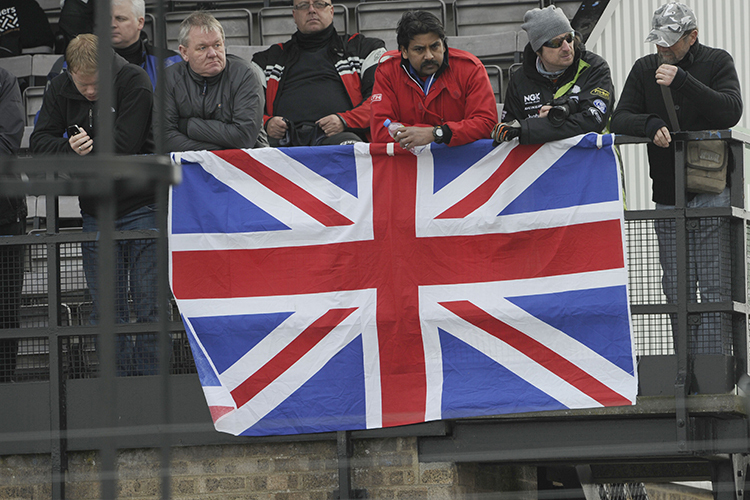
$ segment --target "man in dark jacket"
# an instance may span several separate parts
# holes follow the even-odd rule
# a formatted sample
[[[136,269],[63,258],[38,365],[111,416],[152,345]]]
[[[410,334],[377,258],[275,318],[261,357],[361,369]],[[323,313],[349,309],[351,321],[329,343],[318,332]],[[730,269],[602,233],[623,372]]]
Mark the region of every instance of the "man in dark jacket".
[[[0,250],[0,330],[19,327],[20,298],[23,280],[23,247],[16,245],[1,245]],[[24,110],[18,84],[16,78],[4,69],[0,68],[0,155],[15,155],[19,149],[24,128]],[[0,236],[11,236],[25,234],[27,212],[25,198],[2,195],[0,199]],[[16,365],[18,340],[0,337],[0,383],[12,381]],[[2,238],[7,242],[11,238]]]
[[[506,94],[501,122],[493,129],[493,138],[497,142],[507,141],[519,136],[521,144],[536,144],[562,139],[589,132],[602,132],[607,125],[614,99],[610,70],[606,62],[600,56],[587,51],[575,33],[564,13],[553,5],[543,9],[535,8],[526,12],[522,27],[528,34],[529,42],[525,49],[522,69],[512,73]]]
[[[117,53],[129,62],[140,66],[146,70],[153,84],[153,88],[156,89],[158,61],[159,57],[163,58],[165,68],[182,60],[179,54],[170,50],[153,46],[142,31],[145,23],[145,0],[112,0],[111,4],[112,16],[112,45]]]
[[[179,51],[184,61],[173,65],[165,70],[165,123],[164,127],[165,147],[170,151],[212,150],[246,148],[263,145],[265,135],[261,133],[264,101],[260,76],[241,58],[225,54],[224,31],[220,23],[210,13],[199,11],[191,14],[181,23],[179,35]]]
[[[658,53],[645,56],[636,61],[627,79],[611,123],[611,130],[616,133],[649,138],[653,141],[647,147],[654,201],[657,209],[673,209],[675,202],[675,174],[674,147],[671,142],[670,121],[661,87],[667,87],[672,96],[680,130],[709,130],[730,128],[739,122],[743,109],[738,76],[731,56],[723,50],[707,47],[698,42],[697,22],[693,11],[682,3],[670,2],[656,10],[652,23],[653,28],[645,42],[656,43]],[[688,281],[690,300],[697,301],[696,288],[700,288],[702,301],[711,302],[729,300],[729,283],[722,283],[720,278],[729,265],[720,250],[721,238],[728,237],[715,219],[701,219],[699,229],[690,232],[688,252],[690,256]],[[655,220],[655,228],[659,239],[660,259],[663,270],[663,290],[669,302],[676,302],[677,275],[674,251],[675,246],[674,221]],[[722,346],[718,328],[719,314],[703,314],[700,327],[692,333],[691,352],[721,353],[724,348],[730,348],[731,342]],[[729,188],[718,194],[687,194],[687,207],[706,207],[729,206]]]
[[[97,39],[95,35],[83,34],[71,40],[66,52],[68,70],[53,79],[45,94],[36,127],[30,138],[31,152],[36,153],[77,154],[84,157],[94,150],[99,113],[108,112],[97,107],[98,92]],[[113,135],[115,150],[117,154],[143,154],[152,152],[151,127],[151,113],[153,102],[152,85],[145,71],[113,53],[114,94],[113,113],[114,130]],[[154,240],[125,240],[117,242],[116,305],[117,322],[130,323],[128,295],[132,295],[136,322],[151,322],[157,319],[156,249]],[[156,228],[154,194],[150,192],[120,190],[117,194],[115,230],[122,231]],[[154,336],[139,335],[134,345],[126,338],[118,339],[118,374],[155,374],[156,341]],[[93,304],[91,323],[98,322],[98,310],[97,245],[93,242],[82,244],[84,269]],[[81,196],[80,201],[84,232],[98,232],[96,200]]]
[[[282,44],[275,44],[265,51],[254,54],[253,61],[265,75],[266,105],[263,120],[272,146],[298,146],[343,144],[362,141],[367,138],[370,124],[370,97],[374,82],[374,75],[378,60],[385,51],[385,45],[382,40],[361,35],[338,34],[333,24],[334,6],[325,0],[294,0],[292,12],[297,30],[290,40]]]

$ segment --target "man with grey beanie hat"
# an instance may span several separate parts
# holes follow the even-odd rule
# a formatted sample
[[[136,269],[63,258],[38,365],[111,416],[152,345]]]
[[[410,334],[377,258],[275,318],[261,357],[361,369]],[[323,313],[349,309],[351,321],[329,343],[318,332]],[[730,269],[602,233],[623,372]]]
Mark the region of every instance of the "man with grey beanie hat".
[[[675,153],[670,130],[692,131],[726,129],[736,125],[741,117],[743,108],[738,75],[732,57],[725,50],[708,47],[699,43],[696,17],[688,5],[670,1],[654,12],[650,32],[644,42],[656,44],[656,53],[642,57],[636,61],[624,85],[618,106],[613,115],[610,129],[615,133],[648,138],[652,141],[647,147],[653,199],[657,209],[674,209],[676,200],[675,185]],[[701,218],[698,229],[689,232],[689,266],[688,285],[691,302],[697,300],[696,291],[700,290],[701,302],[717,302],[732,300],[728,282],[719,278],[728,274],[728,262],[720,257],[722,238],[728,238],[727,228],[715,220]],[[660,262],[663,270],[662,287],[668,301],[675,304],[677,297],[677,274],[675,248],[675,220],[657,218],[654,223],[659,245]],[[726,353],[732,345],[722,345],[719,313],[701,313],[700,325],[691,326],[689,352],[719,354]],[[729,187],[720,194],[686,192],[686,206],[690,208],[729,206]],[[677,123],[672,125],[662,89],[671,95]]]
[[[517,136],[522,144],[536,144],[562,139],[589,132],[602,132],[607,125],[614,98],[610,71],[606,61],[599,56],[586,50],[563,12],[554,5],[542,9],[536,8],[526,12],[522,27],[528,35],[529,41],[524,52],[522,68],[512,73],[506,94],[503,115],[500,123],[495,126],[492,136],[496,143],[511,140]]]
[[[534,52],[538,52],[544,43],[554,38],[559,35],[570,33],[574,31],[568,19],[562,10],[553,5],[543,9],[537,8],[532,9],[526,12],[524,16],[524,23],[521,27],[527,32],[529,42]]]

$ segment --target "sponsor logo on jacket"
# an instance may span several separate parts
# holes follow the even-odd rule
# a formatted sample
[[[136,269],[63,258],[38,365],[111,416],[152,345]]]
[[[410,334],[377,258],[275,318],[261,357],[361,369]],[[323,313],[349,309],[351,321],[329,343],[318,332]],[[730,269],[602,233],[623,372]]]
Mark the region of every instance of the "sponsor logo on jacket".
[[[590,91],[591,95],[597,95],[605,99],[609,99],[610,97],[610,92],[604,89],[598,87]]]
[[[541,99],[541,94],[539,93],[535,93],[533,94],[529,94],[524,96],[524,103],[525,105],[534,104],[540,103]]]

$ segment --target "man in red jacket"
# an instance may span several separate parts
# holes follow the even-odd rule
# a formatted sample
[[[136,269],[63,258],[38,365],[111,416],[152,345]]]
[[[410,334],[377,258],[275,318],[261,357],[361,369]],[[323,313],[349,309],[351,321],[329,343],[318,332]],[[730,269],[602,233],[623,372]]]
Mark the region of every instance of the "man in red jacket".
[[[396,139],[403,148],[410,149],[435,142],[454,146],[489,137],[497,118],[497,111],[495,97],[485,68],[473,54],[457,49],[447,49],[444,29],[438,18],[426,11],[410,11],[403,15],[397,26],[397,39],[400,54],[396,51],[387,52],[382,58],[375,75],[375,83],[372,95],[372,111],[370,127],[374,142],[391,142],[391,136],[383,124],[386,119],[403,124],[397,132]]]

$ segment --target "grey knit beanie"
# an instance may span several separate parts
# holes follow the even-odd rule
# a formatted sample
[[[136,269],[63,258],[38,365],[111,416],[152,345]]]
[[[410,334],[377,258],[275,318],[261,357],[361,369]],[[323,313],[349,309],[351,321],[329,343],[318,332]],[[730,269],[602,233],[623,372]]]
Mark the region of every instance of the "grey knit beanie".
[[[527,32],[529,41],[533,50],[536,52],[541,48],[544,43],[560,35],[574,31],[564,12],[553,5],[551,5],[543,9],[535,8],[527,11],[524,16],[524,23],[521,27]]]

